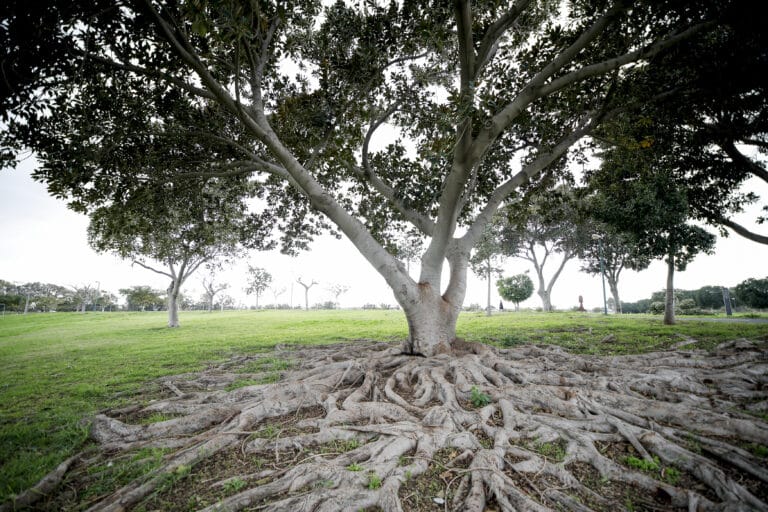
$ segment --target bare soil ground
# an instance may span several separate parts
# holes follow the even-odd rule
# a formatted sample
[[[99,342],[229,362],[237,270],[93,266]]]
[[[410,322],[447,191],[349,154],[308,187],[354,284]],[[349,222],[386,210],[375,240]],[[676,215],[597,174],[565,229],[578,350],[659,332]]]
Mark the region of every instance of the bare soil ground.
[[[91,423],[92,445],[1,510],[27,507],[39,510],[214,510],[335,511],[339,510],[478,511],[768,510],[768,343],[737,339],[709,352],[677,348],[651,354],[605,357],[575,355],[555,346],[520,346],[505,351],[458,341],[452,353],[429,358],[405,356],[390,344],[366,342],[320,347],[280,347],[272,354],[237,358],[201,372],[162,379],[163,394],[141,398],[135,406],[99,413]],[[264,357],[294,362],[279,372],[279,381],[233,388],[237,381],[258,382],[266,376],[242,371],[260,367]]]

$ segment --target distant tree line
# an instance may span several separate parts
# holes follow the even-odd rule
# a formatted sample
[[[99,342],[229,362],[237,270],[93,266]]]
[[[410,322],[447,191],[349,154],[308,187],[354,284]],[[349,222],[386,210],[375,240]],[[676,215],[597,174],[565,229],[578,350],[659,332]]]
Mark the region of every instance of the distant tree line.
[[[67,312],[80,311],[98,311],[115,310],[117,302],[117,296],[109,291],[101,290],[98,286],[88,285],[82,285],[64,286],[52,283],[32,282],[20,284],[0,279],[0,304],[4,305],[4,311],[17,313],[63,311]]]
[[[725,308],[724,297],[724,287],[708,285],[695,290],[674,289],[675,302],[678,314],[699,314],[707,311],[718,310]],[[768,309],[768,277],[762,279],[750,278],[732,288],[728,288],[726,297],[730,300],[732,308],[747,309]],[[648,313],[661,314],[665,310],[666,289],[652,294],[650,298],[629,303],[621,302],[622,313]]]

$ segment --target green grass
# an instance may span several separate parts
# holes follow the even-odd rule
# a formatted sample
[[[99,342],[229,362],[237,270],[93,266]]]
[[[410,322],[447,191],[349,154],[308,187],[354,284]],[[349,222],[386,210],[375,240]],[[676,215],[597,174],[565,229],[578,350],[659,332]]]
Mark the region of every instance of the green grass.
[[[225,360],[235,354],[249,354],[269,350],[277,344],[319,344],[366,339],[397,342],[407,336],[407,323],[400,311],[334,311],[244,311],[219,313],[181,312],[181,329],[165,329],[165,313],[65,313],[0,316],[0,502],[30,486],[87,442],[88,425],[85,421],[99,410],[136,401],[130,396],[158,377],[203,369],[210,362]],[[768,325],[686,321],[674,326],[663,326],[658,316],[609,316],[573,313],[507,313],[488,317],[481,313],[463,313],[459,318],[458,335],[464,339],[508,346],[524,343],[555,343],[581,353],[612,354],[643,352],[670,346],[684,335],[700,340],[694,348],[709,348],[722,341],[738,338],[768,339]],[[242,372],[264,374],[260,380],[238,379],[232,386],[249,385],[275,381],[293,362],[269,357]],[[609,344],[601,341],[609,335],[614,336]],[[163,421],[159,415],[146,421]]]

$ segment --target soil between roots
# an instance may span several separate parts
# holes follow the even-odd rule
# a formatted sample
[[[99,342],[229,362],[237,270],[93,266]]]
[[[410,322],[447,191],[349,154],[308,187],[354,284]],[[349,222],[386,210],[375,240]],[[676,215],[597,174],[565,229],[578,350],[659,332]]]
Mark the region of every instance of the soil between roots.
[[[736,339],[709,352],[676,350],[620,357],[579,356],[554,346],[521,346],[506,350],[461,342],[456,353],[426,358],[405,356],[389,344],[366,342],[320,347],[278,347],[274,353],[239,357],[197,373],[164,378],[148,387],[158,392],[155,401],[97,415],[92,424],[93,444],[1,510],[27,507],[37,510],[308,510],[461,511],[554,510],[768,510],[768,344]]]

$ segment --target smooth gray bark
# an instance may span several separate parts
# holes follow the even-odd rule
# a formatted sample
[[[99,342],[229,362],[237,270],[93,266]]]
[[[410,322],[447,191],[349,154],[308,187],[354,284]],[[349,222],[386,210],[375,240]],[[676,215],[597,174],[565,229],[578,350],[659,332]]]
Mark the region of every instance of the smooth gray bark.
[[[675,260],[674,255],[670,254],[667,260],[667,274],[666,285],[665,308],[663,323],[666,325],[675,325],[674,275],[675,267]]]

